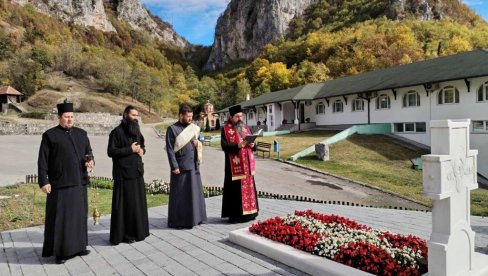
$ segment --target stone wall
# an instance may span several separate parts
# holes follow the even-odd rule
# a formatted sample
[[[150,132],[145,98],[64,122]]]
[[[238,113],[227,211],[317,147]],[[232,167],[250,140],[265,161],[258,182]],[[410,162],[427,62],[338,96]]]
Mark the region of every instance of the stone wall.
[[[89,135],[108,135],[112,129],[120,123],[121,116],[108,114],[109,113],[79,113],[75,115],[75,126],[83,129],[88,132]],[[0,135],[40,135],[48,129],[58,125],[57,116],[56,114],[51,114],[46,116],[46,120],[34,120],[30,123],[18,124],[6,122],[0,122]]]

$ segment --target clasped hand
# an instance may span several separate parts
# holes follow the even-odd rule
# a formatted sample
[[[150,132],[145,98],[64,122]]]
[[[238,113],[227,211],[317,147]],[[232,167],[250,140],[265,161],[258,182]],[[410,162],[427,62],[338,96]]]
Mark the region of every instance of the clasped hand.
[[[144,149],[142,149],[140,145],[139,146],[138,142],[133,142],[135,143],[132,143],[131,147],[133,152],[138,154],[138,155],[142,157],[144,154]]]

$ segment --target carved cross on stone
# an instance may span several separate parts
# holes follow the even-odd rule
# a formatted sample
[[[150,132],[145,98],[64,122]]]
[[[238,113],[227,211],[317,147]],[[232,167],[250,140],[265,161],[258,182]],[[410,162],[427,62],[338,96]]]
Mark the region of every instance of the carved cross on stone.
[[[470,191],[477,188],[477,150],[469,150],[470,119],[464,120],[431,121],[431,154],[422,156],[423,164],[423,178],[424,194],[433,200],[432,221],[432,232],[428,246],[428,265],[429,275],[470,275],[474,268],[474,233],[471,229],[470,222]]]

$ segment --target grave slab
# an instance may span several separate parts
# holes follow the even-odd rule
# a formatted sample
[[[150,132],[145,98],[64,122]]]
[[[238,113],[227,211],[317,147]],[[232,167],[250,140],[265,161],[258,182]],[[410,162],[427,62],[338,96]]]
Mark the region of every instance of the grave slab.
[[[344,276],[367,276],[372,274],[344,265],[326,258],[313,255],[294,248],[288,245],[282,244],[257,235],[250,232],[247,227],[232,231],[229,234],[229,240],[234,243],[263,255],[287,265],[303,272],[313,275]]]

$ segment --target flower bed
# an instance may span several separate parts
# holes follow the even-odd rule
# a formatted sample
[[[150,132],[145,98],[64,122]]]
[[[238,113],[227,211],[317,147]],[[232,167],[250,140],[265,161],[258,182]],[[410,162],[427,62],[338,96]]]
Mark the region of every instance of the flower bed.
[[[421,275],[427,272],[427,248],[426,241],[416,236],[408,236],[379,231],[340,216],[319,214],[310,210],[305,211],[297,211],[284,217],[276,217],[251,225],[248,231],[278,242],[286,244],[315,255],[321,256],[352,267],[377,275]]]

